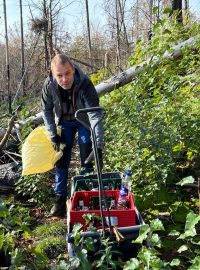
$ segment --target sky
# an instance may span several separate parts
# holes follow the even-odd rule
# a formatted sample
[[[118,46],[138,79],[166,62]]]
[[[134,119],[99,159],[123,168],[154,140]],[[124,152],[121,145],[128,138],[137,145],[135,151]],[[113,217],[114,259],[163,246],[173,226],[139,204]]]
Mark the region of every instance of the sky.
[[[79,27],[82,27],[82,18],[85,17],[86,12],[85,9],[85,0],[61,0],[62,4],[66,7],[62,10],[62,14],[65,19],[65,27],[67,28],[66,32],[80,31]],[[90,17],[90,21],[97,29],[103,26],[104,18],[105,14],[103,10],[102,6],[105,1],[103,0],[88,0],[89,9]],[[19,25],[20,19],[19,0],[6,0],[7,21],[8,27],[13,27],[14,24]],[[28,3],[32,6],[32,2],[38,2],[38,0],[22,0],[23,7],[24,23],[24,28],[28,27],[27,22],[29,12]],[[200,0],[189,0],[189,4],[191,11],[199,17],[200,17]],[[3,0],[0,0],[0,38],[4,37],[4,21],[3,4]],[[37,10],[32,7],[32,11],[35,16],[37,16]],[[127,3],[134,3],[134,0],[127,0]],[[72,3],[69,5],[66,3]]]
[[[76,22],[81,22],[82,18],[85,17],[86,12],[85,5],[85,0],[61,0],[62,6],[64,7],[60,15],[65,18],[65,24],[70,31],[69,27],[72,29],[76,27],[78,29],[79,24],[81,26],[83,25]],[[20,25],[20,17],[19,0],[6,0],[6,4],[7,22],[8,27],[12,27],[16,24]],[[90,15],[90,21],[94,23],[98,26],[102,23],[102,19],[103,11],[101,7],[103,0],[88,0],[88,3]],[[37,16],[38,10],[33,7],[33,2],[40,2],[37,0],[22,0],[24,20],[24,27],[27,27],[27,23],[28,17],[30,20],[30,14],[28,4],[29,2],[34,16]],[[0,0],[0,36],[4,35],[4,17],[3,0]],[[28,14],[28,16],[25,15]]]

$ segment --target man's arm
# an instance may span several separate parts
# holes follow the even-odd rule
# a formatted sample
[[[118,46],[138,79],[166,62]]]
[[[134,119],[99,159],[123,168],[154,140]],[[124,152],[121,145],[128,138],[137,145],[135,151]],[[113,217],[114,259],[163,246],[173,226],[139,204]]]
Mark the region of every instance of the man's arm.
[[[86,108],[97,107],[99,106],[99,98],[95,88],[91,81],[88,79],[85,90],[84,91],[84,99]],[[99,149],[103,149],[103,133],[104,135],[103,129],[103,125],[102,120],[95,128],[95,133],[97,141],[97,146]],[[95,112],[90,112],[89,111],[88,116],[92,129],[102,116],[103,111],[93,111]]]
[[[51,137],[55,137],[57,134],[57,130],[55,122],[54,112],[53,111],[54,105],[52,99],[52,98],[49,87],[50,82],[47,80],[46,80],[42,89],[42,93],[41,104],[43,116],[44,122],[47,129],[50,133],[50,134]]]

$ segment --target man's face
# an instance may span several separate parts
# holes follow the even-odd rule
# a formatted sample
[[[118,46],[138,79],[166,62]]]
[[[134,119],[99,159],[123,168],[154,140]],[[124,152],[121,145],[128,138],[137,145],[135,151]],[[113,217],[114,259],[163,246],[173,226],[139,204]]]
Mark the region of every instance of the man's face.
[[[74,80],[74,75],[75,71],[74,70],[69,63],[65,63],[64,65],[60,64],[56,64],[53,66],[52,73],[53,76],[56,80],[59,86],[60,85],[63,89],[67,90],[71,88]]]

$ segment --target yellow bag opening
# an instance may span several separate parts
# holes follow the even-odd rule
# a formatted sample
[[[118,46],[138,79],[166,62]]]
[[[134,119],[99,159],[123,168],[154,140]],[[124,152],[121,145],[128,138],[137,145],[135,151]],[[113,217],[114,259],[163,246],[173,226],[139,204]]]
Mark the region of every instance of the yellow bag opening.
[[[40,126],[35,129],[29,134],[24,143],[22,149],[22,176],[27,175],[47,172],[48,171],[52,169],[57,161],[62,157],[64,145],[61,145],[60,150],[59,152],[56,152],[53,147],[51,143],[51,140],[50,135],[45,126]]]

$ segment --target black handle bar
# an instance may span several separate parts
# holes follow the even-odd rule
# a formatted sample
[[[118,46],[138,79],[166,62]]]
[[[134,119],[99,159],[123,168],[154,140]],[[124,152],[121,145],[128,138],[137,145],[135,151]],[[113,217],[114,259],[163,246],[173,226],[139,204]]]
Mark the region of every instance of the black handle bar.
[[[81,117],[79,115],[82,113],[87,113],[97,111],[103,111],[103,108],[101,107],[90,107],[92,108],[88,108],[80,109],[75,112],[75,116],[76,120],[85,126],[86,128],[90,130],[92,127],[89,126],[86,122],[79,118]],[[102,120],[103,116],[103,113],[101,116],[94,126],[93,129],[95,129],[96,125]]]
[[[103,214],[102,201],[103,197],[104,199],[105,202],[105,193],[103,189],[103,186],[101,172],[99,164],[99,159],[97,149],[97,145],[95,132],[95,128],[102,119],[103,117],[103,112],[101,115],[98,120],[93,127],[88,125],[84,120],[80,119],[79,115],[82,113],[86,113],[98,111],[103,111],[103,108],[99,107],[90,107],[92,108],[88,108],[80,109],[75,112],[75,116],[76,120],[82,124],[85,127],[91,131],[92,140],[94,157],[95,159],[97,170],[97,175],[99,187],[99,193],[100,209],[102,221],[103,235],[104,238],[105,236],[105,226],[104,222],[105,222]],[[108,204],[107,207],[108,217],[110,230],[111,232],[111,225],[109,209]]]

